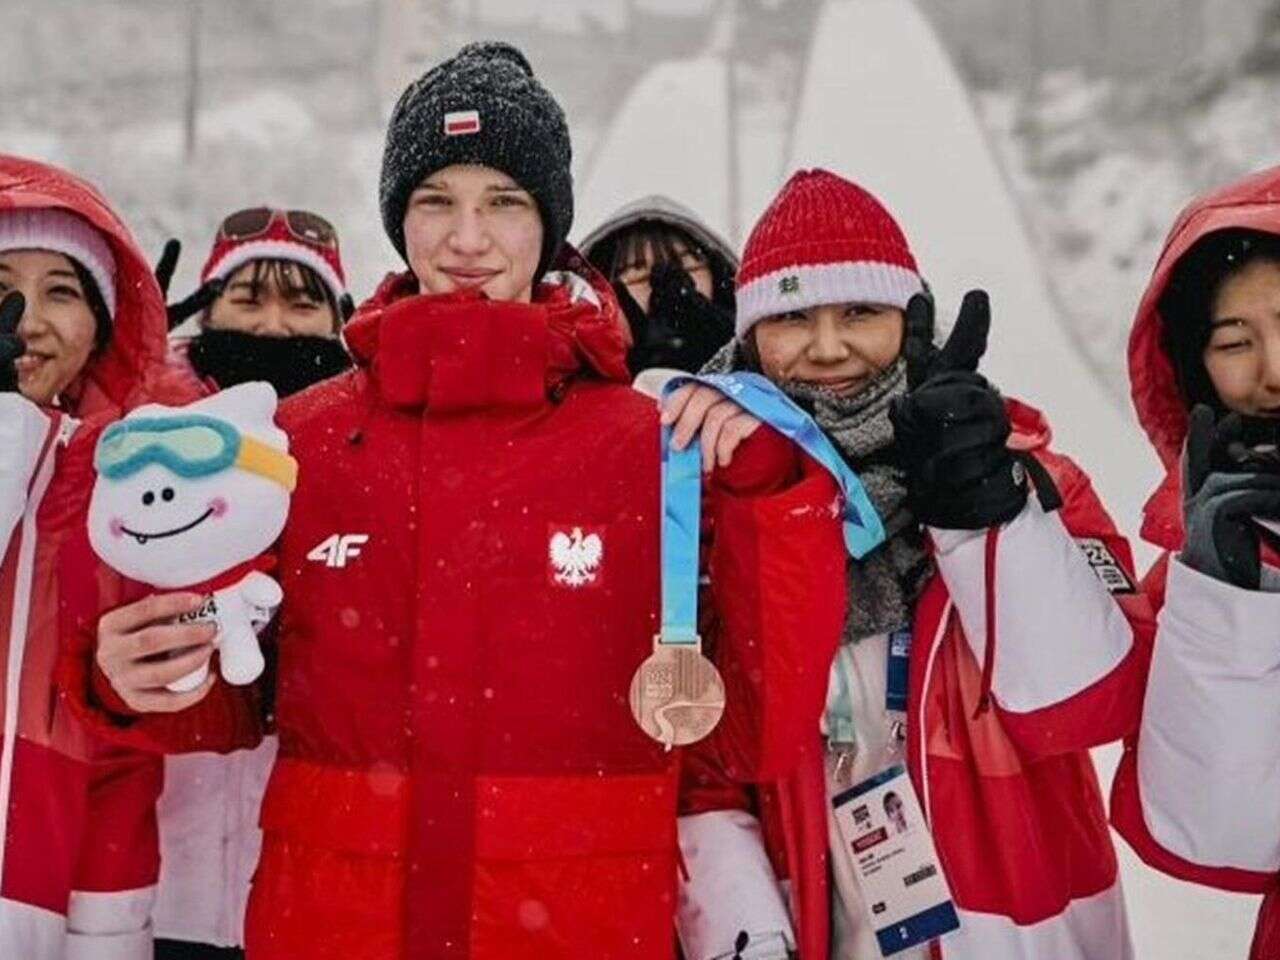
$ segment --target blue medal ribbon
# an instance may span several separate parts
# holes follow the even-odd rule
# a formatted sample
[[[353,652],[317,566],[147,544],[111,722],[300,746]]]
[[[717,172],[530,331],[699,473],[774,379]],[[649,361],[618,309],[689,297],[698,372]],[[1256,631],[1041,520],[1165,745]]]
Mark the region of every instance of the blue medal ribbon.
[[[861,482],[814,420],[764,376],[747,371],[728,374],[683,375],[672,378],[663,389],[663,400],[674,390],[693,381],[716,389],[758,419],[800,446],[806,453],[831,473],[843,494],[843,534],[847,551],[858,560],[884,541],[884,528]],[[696,442],[677,452],[671,445],[672,427],[662,428],[662,522],[661,545],[662,579],[662,630],[658,642],[672,645],[697,644],[697,601],[701,508],[701,451]]]

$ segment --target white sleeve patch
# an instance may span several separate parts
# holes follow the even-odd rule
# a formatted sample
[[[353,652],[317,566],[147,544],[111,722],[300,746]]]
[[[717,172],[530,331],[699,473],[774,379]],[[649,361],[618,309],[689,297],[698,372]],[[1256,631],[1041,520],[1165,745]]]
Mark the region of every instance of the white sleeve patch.
[[[1111,594],[1127,594],[1136,592],[1136,586],[1103,540],[1097,538],[1079,537],[1074,539],[1094,573]]]
[[[1132,629],[1111,590],[1064,525],[1059,512],[1046,513],[1033,501],[999,533],[995,575],[997,634],[991,692],[1005,711],[1025,714],[1061,703],[1112,673],[1132,648]],[[930,527],[937,548],[936,561],[963,624],[966,640],[981,664],[986,651],[986,617],[985,536],[949,542]],[[1100,541],[1093,541],[1117,573],[1124,570]]]

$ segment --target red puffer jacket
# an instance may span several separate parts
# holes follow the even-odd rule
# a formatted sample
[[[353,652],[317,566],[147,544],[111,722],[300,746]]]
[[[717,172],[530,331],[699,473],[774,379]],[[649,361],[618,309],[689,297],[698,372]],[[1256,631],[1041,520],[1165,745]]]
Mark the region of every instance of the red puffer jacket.
[[[930,530],[938,569],[916,606],[910,652],[906,758],[911,780],[922,802],[961,921],[961,929],[930,945],[932,957],[950,960],[1130,960],[1132,953],[1114,849],[1089,747],[1121,738],[1136,726],[1153,625],[1147,600],[1133,589],[1131,553],[1078,465],[1049,449],[1050,428],[1037,410],[1009,400],[1013,445],[1034,454],[1051,476],[1064,500],[1060,510],[1046,514],[1034,500],[1011,523],[985,531]],[[797,699],[772,708],[803,719],[782,752],[753,759],[714,739],[697,749],[681,812],[690,816],[738,807],[758,812],[774,871],[789,882],[790,913],[801,958],[826,958],[831,944],[828,794],[817,721],[827,694],[826,683],[791,690]],[[794,637],[783,633],[726,655],[775,670],[796,670],[806,659],[826,677],[833,645],[818,643],[787,645]],[[879,703],[855,704],[855,728],[886,727],[882,673],[861,686],[882,691]],[[734,589],[719,582],[712,566],[712,590]],[[734,782],[756,784],[755,791],[736,790]],[[716,536],[723,536],[728,526],[717,517]],[[691,872],[698,870],[697,856],[688,852]]]
[[[0,210],[57,208],[75,213],[96,227],[108,241],[117,267],[117,304],[112,338],[105,351],[93,357],[57,409],[39,409],[16,394],[0,395],[0,434],[5,464],[0,470],[0,516],[4,517],[0,567],[0,732],[0,956],[36,960],[100,957],[140,960],[152,956],[149,917],[158,867],[154,805],[162,781],[157,758],[113,746],[89,735],[54,692],[53,679],[61,629],[60,607],[94,602],[99,594],[118,603],[124,584],[108,575],[60,576],[65,548],[81,535],[93,478],[91,456],[99,430],[126,410],[149,399],[173,402],[184,399],[164,365],[166,326],[164,303],[149,267],[127,229],[94,189],[64,171],[33,161],[0,154]]]
[[[533,305],[415,295],[411,276],[391,276],[346,330],[358,368],[288,400],[281,413],[301,472],[278,563],[285,597],[280,629],[276,712],[281,748],[261,815],[266,838],[246,923],[250,958],[660,958],[672,956],[676,862],[676,761],[638,731],[626,703],[631,674],[652,650],[659,602],[659,445],[655,404],[628,388],[615,302],[605,283],[563,276],[538,288]],[[734,487],[744,521],[736,538],[756,546],[740,572],[745,609],[733,616],[766,634],[782,630],[834,634],[843,612],[842,551],[832,480],[817,471],[802,476],[768,507]],[[178,716],[117,721],[116,735],[165,748],[190,749],[192,737],[225,734],[217,700]],[[787,572],[791,591],[762,607],[749,587],[753,564]],[[730,703],[747,695],[730,684]],[[731,712],[728,728],[747,730]],[[763,559],[760,543],[779,545]]]
[[[1144,585],[1160,615],[1140,729],[1129,739],[1112,789],[1112,821],[1145,862],[1176,877],[1229,890],[1267,894],[1251,954],[1255,960],[1280,958],[1280,733],[1280,651],[1275,628],[1280,619],[1280,596],[1222,584],[1179,563],[1176,554],[1184,541],[1180,462],[1189,415],[1162,343],[1163,322],[1158,305],[1180,258],[1206,234],[1229,228],[1246,228],[1280,235],[1280,166],[1216,190],[1188,205],[1174,224],[1137,313],[1130,340],[1129,361],[1132,395],[1137,414],[1168,472],[1146,506],[1142,536],[1166,552],[1148,574]]]

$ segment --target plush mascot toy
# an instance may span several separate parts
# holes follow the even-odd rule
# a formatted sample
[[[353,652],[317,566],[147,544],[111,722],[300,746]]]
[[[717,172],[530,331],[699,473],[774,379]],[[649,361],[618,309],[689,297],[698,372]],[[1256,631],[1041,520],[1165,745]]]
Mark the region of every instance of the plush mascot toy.
[[[247,684],[260,675],[265,665],[256,636],[283,600],[280,585],[267,573],[275,559],[264,554],[284,529],[298,465],[288,453],[287,435],[273,423],[278,397],[269,384],[254,382],[236,386],[183,407],[141,406],[103,432],[95,453],[96,480],[88,515],[89,539],[96,554],[124,576],[166,590],[189,590],[209,594],[204,606],[185,620],[214,620],[221,675],[232,684]],[[169,685],[175,692],[194,689],[207,677],[207,666]]]

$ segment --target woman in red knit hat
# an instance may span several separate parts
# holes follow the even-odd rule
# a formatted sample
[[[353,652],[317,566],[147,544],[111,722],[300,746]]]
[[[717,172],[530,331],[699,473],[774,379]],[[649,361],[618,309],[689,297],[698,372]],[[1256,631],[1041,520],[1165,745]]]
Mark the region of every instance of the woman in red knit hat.
[[[728,897],[710,911],[703,891],[736,853],[726,827],[735,825],[738,853],[758,834],[747,808],[757,811],[773,861],[789,884],[794,941],[803,957],[870,958],[903,947],[901,956],[975,960],[1122,960],[1132,955],[1116,860],[1088,747],[1116,739],[1133,726],[1136,685],[1152,625],[1143,600],[1134,592],[1130,552],[1078,465],[1049,449],[1049,424],[1035,409],[1003,396],[977,370],[990,325],[987,294],[971,291],[946,346],[935,347],[932,303],[898,223],[871,194],[830,172],[797,172],[770,206],[748,239],[737,284],[737,336],[703,372],[758,371],[809,411],[859,475],[886,527],[886,543],[847,569],[848,615],[830,671],[827,702],[792,705],[814,718],[812,748],[800,765],[757,785],[755,798],[731,787],[746,776],[709,747],[688,765],[680,828],[689,874],[680,925],[687,953],[700,960],[730,951],[743,933],[763,940],[776,931],[747,928]],[[891,805],[908,824],[926,818],[938,864],[904,875],[908,887],[939,869],[949,885],[954,914],[937,898],[906,906],[864,888],[839,818],[851,813],[850,830],[868,829],[853,849],[891,842],[870,829]],[[684,444],[700,429],[705,466],[727,464],[758,422],[710,386],[691,384],[672,394],[663,415]],[[896,860],[929,863],[926,841]],[[815,641],[810,656],[831,657],[831,647]],[[885,821],[886,838],[900,833]]]

